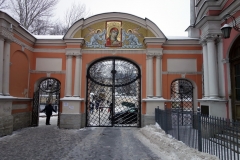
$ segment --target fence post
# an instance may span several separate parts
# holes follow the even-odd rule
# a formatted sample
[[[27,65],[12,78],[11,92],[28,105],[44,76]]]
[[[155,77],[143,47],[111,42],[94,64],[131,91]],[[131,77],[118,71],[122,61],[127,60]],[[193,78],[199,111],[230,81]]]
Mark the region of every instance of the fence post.
[[[168,113],[166,112],[168,112],[165,108],[164,113],[164,118],[165,124],[164,122],[165,126],[165,133],[168,134],[168,126],[167,128],[168,124]]]
[[[197,110],[197,120],[198,118],[197,122],[198,126],[197,124],[198,128],[198,151],[202,152],[202,142],[201,127],[201,116],[200,107],[198,107]]]
[[[159,114],[158,110],[159,108],[159,107],[158,105],[156,109],[155,107],[155,122],[157,122],[159,126],[160,126],[158,118]]]
[[[179,126],[180,124],[179,123],[179,106],[177,109],[177,123],[178,121],[177,128],[178,132],[177,135],[177,139],[180,141]]]

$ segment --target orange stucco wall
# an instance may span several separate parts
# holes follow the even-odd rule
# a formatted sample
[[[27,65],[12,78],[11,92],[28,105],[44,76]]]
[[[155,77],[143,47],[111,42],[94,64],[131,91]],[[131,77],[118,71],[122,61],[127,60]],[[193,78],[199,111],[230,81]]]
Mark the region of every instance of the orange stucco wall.
[[[54,43],[43,43],[43,40],[39,43],[32,45],[28,40],[24,40],[21,36],[15,35],[16,38],[28,45],[34,49],[37,49],[37,51],[31,51],[26,48],[24,49],[19,45],[15,43],[11,43],[11,51],[10,84],[10,95],[18,97],[25,97],[24,92],[25,89],[29,89],[28,92],[28,97],[33,99],[33,95],[36,83],[45,78],[55,78],[59,80],[61,84],[61,91],[60,95],[63,99],[65,91],[65,84],[66,74],[63,72],[66,71],[66,54],[64,49],[71,49],[75,48],[80,50],[82,48],[81,44],[68,42],[65,43],[64,41],[58,40]],[[83,48],[81,52],[82,53],[81,76],[81,88],[80,92],[81,98],[86,98],[86,77],[87,67],[92,63],[98,59],[106,57],[116,57],[120,56],[128,59],[140,66],[141,72],[141,99],[147,98],[146,91],[146,77],[147,73],[146,62],[146,53],[134,53],[134,49],[130,49],[128,54],[125,49],[124,54],[120,54],[116,52],[116,54],[104,53],[104,51],[99,52],[95,52],[94,49],[85,53]],[[164,45],[161,43],[155,43],[148,43],[141,49],[157,49],[161,48],[165,51],[169,51],[173,50],[175,52],[179,50],[187,50],[188,54],[172,54],[170,53],[162,55],[162,72],[167,72],[167,59],[196,59],[197,63],[197,72],[202,72],[202,54],[188,53],[192,50],[194,51],[198,50],[201,51],[202,49],[201,45]],[[50,77],[47,77],[47,72],[35,72],[36,68],[36,58],[58,58],[62,59],[62,72],[51,73]],[[170,86],[172,81],[178,78],[182,78],[180,74],[167,73],[162,75],[162,96],[166,99],[170,99]],[[186,74],[185,78],[190,80],[196,84],[197,88],[197,98],[201,98],[202,94],[202,74]],[[153,91],[154,97],[156,94],[156,56],[153,59]],[[76,57],[73,55],[72,64],[72,95],[74,95],[74,83],[75,73]],[[85,109],[85,101],[81,101],[81,113],[84,113]],[[145,114],[146,112],[146,103],[142,101],[142,113]],[[56,53],[50,52],[55,49],[59,51]]]

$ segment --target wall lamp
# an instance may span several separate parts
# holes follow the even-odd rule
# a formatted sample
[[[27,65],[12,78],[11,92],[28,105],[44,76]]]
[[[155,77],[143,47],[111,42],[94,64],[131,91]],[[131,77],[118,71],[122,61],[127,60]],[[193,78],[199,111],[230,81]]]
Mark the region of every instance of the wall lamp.
[[[226,14],[225,17],[225,22],[226,22],[221,28],[222,34],[224,39],[226,39],[230,37],[231,30],[233,27],[236,31],[240,32],[240,28],[238,27],[236,22],[235,17],[229,14]],[[227,24],[227,19],[230,18],[231,18],[233,26],[232,28],[231,26]]]

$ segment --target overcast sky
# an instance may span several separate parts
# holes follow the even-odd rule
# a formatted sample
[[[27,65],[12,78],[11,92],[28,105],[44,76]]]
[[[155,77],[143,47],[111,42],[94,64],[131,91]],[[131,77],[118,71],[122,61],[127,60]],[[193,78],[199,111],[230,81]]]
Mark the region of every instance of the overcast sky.
[[[120,12],[132,14],[142,18],[147,18],[154,22],[159,28],[166,36],[187,36],[187,32],[185,32],[190,23],[190,0],[123,0],[119,1],[107,0],[80,0],[81,3],[86,5],[87,10],[91,12],[92,15],[108,12]],[[64,15],[65,10],[70,7],[73,2],[80,2],[75,0],[60,0],[57,6],[56,11],[56,15],[60,17]]]

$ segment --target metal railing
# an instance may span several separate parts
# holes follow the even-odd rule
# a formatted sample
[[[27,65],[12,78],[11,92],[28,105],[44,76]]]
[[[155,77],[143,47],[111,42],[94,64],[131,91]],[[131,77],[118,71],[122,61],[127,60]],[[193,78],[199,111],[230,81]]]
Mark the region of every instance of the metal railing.
[[[197,149],[202,152],[203,152],[218,156],[222,160],[236,160],[240,159],[240,123],[227,119],[212,116],[202,115],[201,116],[200,109],[198,109],[198,112],[188,111],[184,111],[180,109],[168,109],[162,110],[156,107],[155,112],[155,120],[166,133],[172,135],[176,139],[183,142],[190,147]]]

